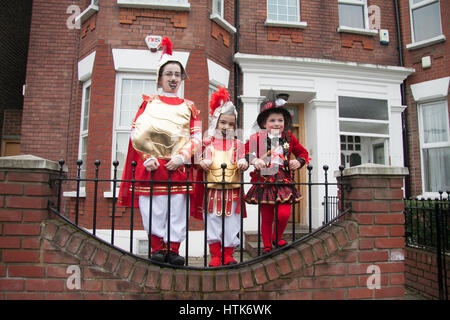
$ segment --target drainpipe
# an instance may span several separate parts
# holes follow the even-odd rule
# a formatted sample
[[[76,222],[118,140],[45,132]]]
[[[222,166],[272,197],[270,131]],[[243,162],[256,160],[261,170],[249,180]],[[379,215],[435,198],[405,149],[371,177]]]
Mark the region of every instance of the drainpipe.
[[[238,114],[239,115],[240,109],[238,96],[239,96],[240,89],[239,76],[239,67],[237,62],[234,62],[234,104],[236,107]],[[239,50],[239,34],[240,30],[239,17],[239,0],[235,0],[235,25],[236,29],[235,38],[235,47],[234,54],[235,54],[240,51]],[[238,116],[237,123],[237,127],[240,127],[240,118],[242,117]]]
[[[403,144],[404,162],[404,166],[409,169],[409,157],[410,155],[409,150],[408,135],[407,114],[405,109],[402,113],[402,126]],[[403,57],[402,40],[401,33],[400,20],[398,0],[394,0],[395,10],[396,25],[397,29],[397,34],[399,53],[399,64],[402,68],[404,65]],[[410,175],[405,175],[405,194],[406,198],[410,198],[411,194]],[[406,105],[406,81],[405,79],[401,85],[401,97],[402,105]]]

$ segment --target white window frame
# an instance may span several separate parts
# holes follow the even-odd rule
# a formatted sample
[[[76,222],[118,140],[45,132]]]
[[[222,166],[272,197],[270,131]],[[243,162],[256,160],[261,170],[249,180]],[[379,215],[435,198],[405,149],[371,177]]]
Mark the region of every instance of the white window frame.
[[[298,21],[294,22],[269,19],[269,1],[266,1],[266,10],[267,14],[265,22],[265,26],[283,27],[294,28],[306,29],[307,25],[307,22],[303,21],[301,21],[301,0],[297,0],[297,17]]]
[[[138,8],[142,8],[162,10],[188,11],[190,11],[190,4],[188,0],[179,0],[181,1],[175,0],[117,0],[117,4],[119,7]]]
[[[82,92],[81,110],[80,117],[80,128],[78,150],[77,159],[82,159],[83,142],[83,138],[87,138],[89,133],[88,129],[89,125],[90,104],[92,96],[91,83],[91,78],[83,83]],[[89,101],[88,118],[87,129],[83,130],[85,122],[84,116],[86,109],[86,89],[90,87]],[[86,170],[87,164],[84,160],[81,167],[82,169],[80,173],[81,179],[86,178]],[[80,184],[79,197],[86,197],[85,183],[82,182]],[[77,191],[67,191],[62,193],[64,197],[77,197]],[[87,151],[87,145],[86,148]]]
[[[236,28],[224,19],[224,11],[225,10],[224,5],[225,0],[219,0],[220,2],[220,11],[218,10],[217,5],[217,0],[211,0],[212,2],[212,12],[210,16],[210,19],[215,22],[220,26],[230,33],[234,34],[235,33],[237,32]]]
[[[423,153],[424,149],[443,148],[450,148],[450,128],[448,108],[448,104],[447,99],[434,99],[436,100],[431,100],[417,103],[418,113],[419,140],[420,144],[421,173],[422,187],[422,193],[421,197],[426,198],[433,198],[439,197],[439,193],[426,190],[426,184],[425,180],[426,178],[424,158]],[[423,108],[436,103],[444,103],[445,107],[446,115],[445,117],[447,126],[447,135],[448,133],[447,141],[445,142],[425,143],[424,131],[423,118]]]
[[[343,26],[339,25],[338,29],[337,27],[337,32],[350,33],[360,34],[372,36],[378,35],[378,30],[374,30],[370,29],[369,24],[369,23],[367,0],[338,0],[338,8],[340,4],[357,5],[362,6],[363,10],[363,14],[364,28],[359,28],[348,26]]]
[[[112,136],[111,157],[112,161],[116,161],[116,155],[117,151],[116,147],[117,143],[117,135],[120,133],[124,133],[131,134],[131,129],[132,123],[125,125],[120,125],[120,108],[121,104],[122,84],[123,80],[129,79],[136,80],[146,80],[155,81],[155,92],[142,92],[142,94],[150,95],[153,94],[157,94],[156,87],[156,73],[138,73],[122,72],[118,72],[116,75],[115,98],[114,107],[113,132]],[[111,183],[110,191],[104,191],[104,198],[113,198],[113,192],[112,190],[113,184]],[[111,163],[111,179],[113,179],[114,173],[114,168]],[[119,189],[120,185],[117,183],[116,190],[116,198],[119,193]],[[119,176],[116,177],[119,181],[122,177],[118,175]],[[140,106],[136,105],[136,112]]]
[[[445,41],[446,39],[445,35],[443,35],[442,26],[442,16],[441,11],[440,0],[424,0],[421,2],[414,5],[413,0],[409,0],[409,11],[410,19],[411,35],[411,39],[412,43],[406,45],[407,50],[413,50]],[[431,4],[438,2],[439,10],[440,30],[441,34],[431,38],[418,41],[415,40],[414,27],[413,11],[420,8]]]

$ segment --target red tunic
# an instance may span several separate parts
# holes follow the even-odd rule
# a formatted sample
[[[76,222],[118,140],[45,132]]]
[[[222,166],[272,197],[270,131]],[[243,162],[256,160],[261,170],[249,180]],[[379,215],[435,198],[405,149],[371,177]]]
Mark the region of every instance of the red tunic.
[[[150,181],[151,177],[151,172],[147,170],[143,164],[145,160],[150,157],[134,149],[130,137],[127,156],[123,173],[122,180],[132,180],[133,176],[133,169],[131,164],[134,160],[136,163],[134,179],[141,180]],[[118,201],[118,206],[131,206],[132,190],[132,185],[130,181],[123,181],[120,186]],[[153,181],[168,181],[169,170],[166,169],[165,164],[170,160],[161,159],[157,159],[160,165],[158,169],[153,172]],[[138,196],[143,195],[150,195],[150,183],[142,182],[136,182],[134,192],[134,208],[139,206]],[[189,102],[191,113],[190,125],[191,135],[198,132],[201,132],[201,128],[196,121],[198,112],[192,102]],[[171,181],[175,181],[186,182],[188,172],[186,166],[180,166],[177,170],[171,171]],[[163,102],[169,107],[175,107],[188,100],[184,100],[176,97],[157,96]],[[143,95],[144,100],[137,112],[133,123],[135,123],[137,118],[143,113],[147,106],[151,108],[151,104],[155,96],[147,96]],[[153,185],[153,195],[168,195],[168,187],[167,182]],[[186,183],[176,183],[171,185],[171,194],[186,193],[187,189]],[[195,149],[199,147],[199,143],[191,139],[187,144],[191,143],[188,147],[191,154]],[[191,167],[189,174],[190,181],[193,181],[193,172]],[[192,184],[189,189],[192,193]]]
[[[275,182],[275,175],[265,176],[260,176],[258,169],[250,173],[251,178],[250,182],[255,183],[246,194],[245,201],[252,204],[263,203],[288,202],[293,196],[296,202],[302,198],[299,192],[291,185],[292,181],[289,171],[283,169],[283,165],[280,165],[277,173],[277,182],[282,182],[286,184],[277,186],[273,185],[257,185],[258,182],[268,183]],[[250,137],[246,144],[245,149],[250,161],[254,158],[266,159],[267,155],[267,131],[260,131]],[[287,139],[289,146],[285,148],[289,150],[283,155],[279,155],[289,162],[292,153],[300,161],[302,165],[309,163],[310,158],[308,152],[289,131]],[[283,133],[282,137],[286,140],[286,135]]]

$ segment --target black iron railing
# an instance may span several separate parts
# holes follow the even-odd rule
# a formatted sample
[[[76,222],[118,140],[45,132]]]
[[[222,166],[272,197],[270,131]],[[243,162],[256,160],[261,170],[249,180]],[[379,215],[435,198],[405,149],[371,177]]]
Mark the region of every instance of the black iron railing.
[[[404,199],[405,208],[404,212],[405,218],[405,236],[407,245],[420,248],[431,251],[436,253],[438,275],[439,293],[440,299],[444,299],[448,300],[446,260],[446,255],[450,253],[450,240],[448,236],[450,227],[449,214],[450,216],[450,191],[445,192],[439,191],[440,197],[433,199]]]
[[[189,187],[199,183],[204,185],[204,215],[207,209],[207,189],[206,174],[203,181],[195,181],[188,175],[186,181],[181,183],[172,181],[169,170],[168,180],[162,181],[153,180],[153,172],[148,181],[136,180],[134,175],[136,163],[132,163],[133,169],[133,176],[131,180],[122,180],[117,178],[119,161],[113,161],[113,179],[103,179],[99,178],[100,161],[94,161],[95,173],[93,178],[81,178],[82,161],[78,159],[76,178],[67,178],[63,170],[66,161],[60,160],[60,173],[57,179],[58,193],[56,204],[50,203],[50,210],[81,230],[92,229],[92,235],[106,244],[114,246],[121,251],[125,251],[115,245],[115,236],[117,201],[117,188],[121,182],[131,182],[131,198],[134,202],[134,195],[136,183],[148,183],[150,188],[149,221],[149,230],[152,230],[152,207],[153,185],[158,184],[168,184],[168,204],[172,195],[170,186],[175,183],[178,185],[182,184],[186,186],[186,193],[188,193]],[[299,238],[296,234],[296,222],[295,214],[297,203],[291,200],[291,224],[292,228],[291,241],[286,245],[280,248],[276,243],[273,251],[266,255],[262,255],[260,244],[261,240],[260,202],[258,200],[258,221],[257,226],[258,248],[257,257],[252,259],[244,260],[244,217],[240,213],[239,252],[239,259],[238,264],[246,264],[274,254],[279,251],[288,249],[299,242],[305,240],[334,222],[351,210],[345,205],[345,185],[341,182],[328,182],[327,173],[329,169],[327,165],[323,166],[324,174],[324,182],[312,182],[312,176],[313,166],[307,165],[308,177],[306,182],[295,182],[295,171],[291,171],[292,183],[280,182],[256,182],[260,189],[272,185],[288,185],[294,189],[306,185],[308,214],[308,234]],[[111,237],[109,242],[103,240],[96,235],[98,213],[98,195],[100,183],[112,185],[111,214],[110,221]],[[189,204],[189,196],[187,196],[186,215],[186,229],[185,250],[184,254],[185,262],[184,266],[175,266],[152,260],[151,253],[151,237],[148,237],[148,250],[147,259],[140,256],[135,257],[157,264],[179,268],[198,269],[207,267],[207,231],[208,227],[207,220],[203,218],[204,230],[203,267],[189,265],[189,221],[190,217]],[[316,192],[316,187],[323,187],[325,195],[324,199],[325,213],[324,224],[314,231],[311,224],[313,211],[312,204],[312,196]],[[92,223],[88,226],[79,224],[80,208],[80,201],[85,201],[80,196],[80,186],[82,181],[86,187],[93,183],[93,194],[87,195],[93,198],[92,211],[83,213],[83,217],[92,215]],[[63,184],[76,185],[76,197],[71,200],[74,204],[73,219],[70,214],[62,212],[63,190]],[[130,238],[129,253],[133,255],[133,240],[135,210],[133,201],[129,210],[130,216],[129,224]],[[333,196],[333,215],[329,209],[327,199],[330,186],[339,186],[340,196],[338,200]],[[244,186],[256,183],[244,182],[243,174],[241,174],[240,191],[240,198],[244,200]],[[225,173],[226,165],[222,164],[222,196],[226,190]],[[225,223],[226,215],[222,213],[222,253],[224,248]],[[170,250],[170,204],[168,210],[168,234],[167,249]],[[222,254],[222,268],[228,268],[231,266],[225,266],[223,261],[224,255]],[[243,212],[244,201],[240,201],[241,205],[241,213]],[[339,167],[341,177],[345,167]],[[278,214],[278,206],[275,206],[275,218]],[[222,212],[224,212],[225,201],[222,201]],[[278,233],[274,236],[278,239]]]

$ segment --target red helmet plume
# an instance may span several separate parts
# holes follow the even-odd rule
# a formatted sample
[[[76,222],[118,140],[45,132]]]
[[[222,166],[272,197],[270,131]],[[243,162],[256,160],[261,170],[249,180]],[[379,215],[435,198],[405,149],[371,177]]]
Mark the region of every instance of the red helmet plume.
[[[230,97],[225,87],[220,87],[219,85],[219,89],[211,95],[210,105],[210,114],[212,115],[216,109],[225,103],[225,102],[230,101]]]
[[[170,40],[167,36],[164,36],[162,40],[160,45],[163,49],[162,55],[166,54],[171,55],[172,55],[172,51],[173,45]]]

